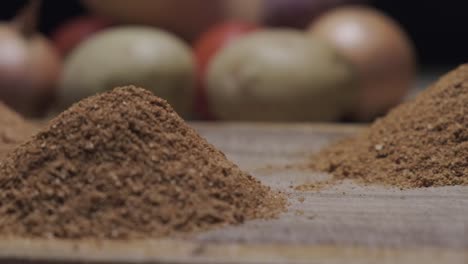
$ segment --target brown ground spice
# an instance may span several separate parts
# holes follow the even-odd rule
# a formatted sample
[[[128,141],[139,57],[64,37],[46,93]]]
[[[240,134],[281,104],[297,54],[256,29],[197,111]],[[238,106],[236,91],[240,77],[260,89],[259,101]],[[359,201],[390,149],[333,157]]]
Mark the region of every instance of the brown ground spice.
[[[368,129],[356,137],[342,141],[324,150],[314,157],[312,167],[333,174],[335,179],[357,179],[365,183],[391,185],[403,188],[455,185],[468,185],[468,65],[463,65],[442,78],[430,88],[423,92],[414,100],[403,104],[393,110],[385,117],[377,121]]]
[[[18,114],[11,110],[4,104],[0,102],[0,159],[5,157],[7,153],[13,149],[19,144],[29,138],[37,130],[35,126],[25,120]]]
[[[50,122],[47,127],[13,152],[0,165],[0,235],[28,237],[52,237],[70,239],[94,238],[111,239],[151,238],[205,229],[223,224],[238,224],[248,219],[273,217],[285,207],[285,197],[264,186],[226,159],[225,155],[204,140],[181,119],[165,101],[140,88],[124,87],[80,101]]]

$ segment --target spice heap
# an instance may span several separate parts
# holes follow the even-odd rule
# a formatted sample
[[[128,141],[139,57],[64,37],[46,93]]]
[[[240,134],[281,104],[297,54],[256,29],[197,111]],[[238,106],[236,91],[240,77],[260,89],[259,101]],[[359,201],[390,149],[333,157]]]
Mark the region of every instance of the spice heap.
[[[324,150],[313,158],[313,168],[333,174],[335,179],[357,179],[366,183],[377,184],[386,184],[404,188],[456,185],[468,185],[468,65],[463,65],[441,78],[438,82],[418,96],[415,100],[403,104],[392,111],[385,117],[377,121],[368,129],[358,137],[342,141]]]
[[[9,109],[7,106],[0,102],[0,158],[2,158],[10,151],[20,143],[24,141],[35,132],[35,127],[26,121],[18,114]]]
[[[285,201],[282,195],[272,191],[242,171],[186,124],[165,101],[140,88],[124,87],[80,101],[50,122],[48,127],[11,153],[0,167],[0,235],[30,237],[51,237],[71,239],[93,238],[112,239],[151,238],[203,229],[224,224],[238,224],[248,219],[272,217],[284,208]]]

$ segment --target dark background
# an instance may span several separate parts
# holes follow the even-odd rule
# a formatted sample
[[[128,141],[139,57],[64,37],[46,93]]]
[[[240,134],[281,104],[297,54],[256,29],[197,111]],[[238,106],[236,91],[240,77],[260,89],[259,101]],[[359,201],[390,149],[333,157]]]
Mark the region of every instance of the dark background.
[[[453,0],[447,1],[414,1],[376,0],[369,3],[382,10],[401,23],[415,43],[419,58],[420,63],[424,66],[456,65],[467,61],[468,57],[468,1],[457,1]],[[44,0],[41,12],[40,30],[48,35],[55,27],[68,18],[78,15],[86,13],[86,11],[80,4],[78,0]],[[26,2],[21,0],[6,0],[0,2],[0,19],[5,20],[11,19],[14,15]]]

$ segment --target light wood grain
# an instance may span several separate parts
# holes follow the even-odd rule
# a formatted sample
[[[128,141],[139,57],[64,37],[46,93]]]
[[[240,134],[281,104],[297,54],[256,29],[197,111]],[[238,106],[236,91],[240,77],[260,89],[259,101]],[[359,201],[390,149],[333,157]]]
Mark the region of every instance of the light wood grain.
[[[330,176],[286,165],[310,163],[310,155],[332,141],[358,132],[362,127],[297,124],[265,124],[231,123],[204,124],[198,123],[193,126],[243,168],[265,183],[286,193],[289,198],[289,209],[277,219],[251,221],[239,226],[228,226],[196,234],[185,240],[174,240],[170,239],[132,242],[90,241],[23,240],[13,238],[0,240],[0,263],[468,263],[468,187],[449,187],[408,190],[404,191],[380,186],[361,186],[348,182],[326,188],[320,191],[308,192],[297,191],[289,187],[325,179]]]
[[[2,257],[0,263],[33,263],[38,264],[61,263],[120,263],[124,264],[137,263],[219,263],[227,264],[238,263],[258,264],[263,263],[319,263],[330,264],[347,263],[351,264],[360,263],[466,263],[468,259],[467,251],[435,248],[413,248],[399,249],[359,247],[355,246],[317,245],[245,244],[238,243],[220,244],[211,244],[172,240],[142,241],[135,241],[131,243],[83,241],[81,242],[57,241],[5,240],[0,242],[0,253]]]

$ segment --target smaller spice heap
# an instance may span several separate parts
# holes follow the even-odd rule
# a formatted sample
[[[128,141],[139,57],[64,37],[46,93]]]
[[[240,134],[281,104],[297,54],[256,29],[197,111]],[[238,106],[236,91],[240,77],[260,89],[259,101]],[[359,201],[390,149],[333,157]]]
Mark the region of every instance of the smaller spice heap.
[[[39,238],[85,239],[114,239],[151,238],[206,229],[224,224],[239,224],[248,219],[272,217],[284,209],[285,200],[282,195],[273,191],[242,171],[186,124],[165,101],[142,89],[130,86],[115,89],[79,102],[50,122],[46,128],[10,153],[0,165],[0,236],[13,236]]]
[[[414,100],[403,104],[393,110],[385,117],[377,121],[369,128],[355,138],[347,139],[329,147],[313,157],[312,168],[333,174],[335,180],[348,179],[356,179],[367,184],[383,184],[406,188],[457,185],[468,185],[468,65],[462,65],[442,78],[430,88],[423,92]],[[304,185],[299,189],[307,189]]]
[[[36,132],[36,127],[25,120],[21,116],[10,109],[4,104],[0,101],[0,159],[2,158],[10,151],[19,144],[24,141],[29,137],[33,135],[34,132]]]

